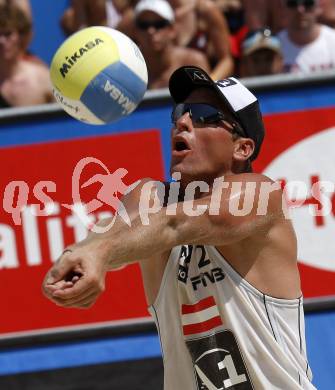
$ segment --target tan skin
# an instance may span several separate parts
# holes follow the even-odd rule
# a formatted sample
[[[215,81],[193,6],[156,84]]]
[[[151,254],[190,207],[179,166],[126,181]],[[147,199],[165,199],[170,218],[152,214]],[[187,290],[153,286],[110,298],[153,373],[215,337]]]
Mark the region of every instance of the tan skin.
[[[320,7],[321,9],[321,13],[319,17],[319,21],[324,24],[328,25],[333,28],[335,27],[335,0],[319,0]]]
[[[106,17],[105,0],[71,0],[71,6],[67,9],[66,9],[61,19],[61,24],[64,30],[67,34],[71,34],[80,29],[88,26],[99,25],[105,25],[106,21]]]
[[[255,30],[266,27],[270,27],[272,31],[276,33],[286,27],[286,21],[284,7],[284,0],[244,0],[242,1],[245,11],[245,15],[246,23],[250,30]]]
[[[24,37],[22,38],[17,31],[8,29],[4,30],[0,28],[0,92],[4,99],[12,106],[24,106],[48,103],[54,101],[53,97],[51,83],[49,77],[49,72],[47,67],[41,63],[32,62],[24,59]]]
[[[71,5],[64,13],[61,20],[61,24],[65,32],[69,34],[79,30],[79,29],[90,26],[106,25],[107,21],[106,8],[106,0],[72,0]],[[116,10],[121,14],[125,12],[129,9],[131,5],[131,1],[125,0],[113,0],[113,4]]]
[[[284,218],[282,207],[282,194],[279,188],[270,194],[267,213],[261,216],[256,215],[258,202],[256,201],[250,214],[239,217],[232,216],[228,209],[230,197],[236,195],[236,191],[224,190],[221,198],[219,215],[212,216],[207,213],[197,217],[189,217],[183,211],[186,201],[177,203],[177,213],[173,216],[167,216],[165,208],[152,215],[148,226],[142,226],[137,208],[140,187],[123,200],[131,215],[132,227],[130,228],[119,220],[110,231],[102,234],[90,234],[87,239],[68,248],[73,252],[64,253],[46,276],[43,286],[44,294],[58,306],[84,308],[92,306],[105,287],[105,277],[108,270],[136,261],[140,262],[148,305],[153,303],[157,295],[170,251],[176,245],[185,244],[214,245],[237,271],[250,283],[260,291],[279,298],[292,299],[301,296],[299,273],[297,267],[296,238],[290,221]],[[181,172],[181,183],[184,188],[192,180],[201,179],[209,183],[211,193],[214,178],[224,175],[227,182],[256,182],[256,200],[265,201],[259,190],[261,183],[271,183],[270,179],[262,175],[246,173],[235,174],[255,150],[252,139],[233,137],[231,123],[223,122],[216,126],[194,126],[188,112],[180,118],[172,129],[172,157],[171,172]],[[189,95],[188,102],[205,102],[215,105],[221,104],[211,91],[200,89]],[[190,149],[182,154],[176,152],[175,144],[182,136],[187,143]],[[194,202],[194,206],[210,204],[211,194],[202,193]],[[251,194],[242,187],[242,194],[248,198]],[[72,278],[71,271],[77,271],[78,275]]]
[[[169,0],[176,12],[177,40],[183,45],[187,45],[199,28],[207,33],[208,39],[208,43],[206,53],[207,57],[212,59],[216,62],[215,66],[211,70],[210,75],[214,80],[223,79],[232,75],[234,66],[230,48],[230,38],[228,26],[225,18],[221,12],[219,7],[211,0],[195,0],[191,1],[179,0]]]
[[[169,25],[158,30],[154,27],[150,27],[146,30],[136,29],[136,39],[147,63],[149,76],[149,88],[152,89],[164,88],[168,86],[169,79],[174,70],[182,66],[191,64],[209,70],[209,65],[207,60],[203,53],[190,49],[178,46],[174,43],[175,37],[175,30],[174,25]],[[160,16],[153,12],[149,11],[144,11],[138,16],[138,20],[148,22],[154,22],[164,20]]]
[[[220,10],[212,0],[169,0],[170,4],[175,11],[176,21],[174,25],[174,40],[177,47],[186,47],[189,43],[199,27],[207,33],[209,41],[208,48],[206,55],[207,58],[212,58],[216,63],[209,73],[213,79],[222,79],[232,74],[234,66],[230,48],[229,32],[227,23]],[[132,38],[137,41],[139,37],[134,24],[134,12],[130,9],[123,14],[123,18],[117,27],[121,31]],[[202,59],[204,69],[211,68],[206,58],[206,67]],[[191,63],[190,59],[187,64],[195,64],[193,57]],[[181,55],[186,52],[180,50]]]

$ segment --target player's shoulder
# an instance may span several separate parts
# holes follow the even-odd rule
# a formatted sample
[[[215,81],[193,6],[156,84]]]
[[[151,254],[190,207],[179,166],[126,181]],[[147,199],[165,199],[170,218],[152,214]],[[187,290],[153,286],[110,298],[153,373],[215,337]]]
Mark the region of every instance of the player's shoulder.
[[[225,180],[231,184],[231,188],[238,192],[242,190],[247,197],[249,195],[261,202],[264,201],[269,202],[269,207],[276,210],[279,206],[281,210],[285,205],[283,205],[284,200],[283,191],[280,183],[273,180],[267,176],[262,174],[256,173],[243,173],[239,174],[233,175],[225,177]],[[241,185],[234,185],[231,183],[237,183]]]
[[[246,173],[242,173],[226,176],[225,180],[233,182],[240,182],[238,181],[245,183],[249,182],[258,183],[275,183],[272,179],[265,175],[257,173],[250,172],[244,172]]]

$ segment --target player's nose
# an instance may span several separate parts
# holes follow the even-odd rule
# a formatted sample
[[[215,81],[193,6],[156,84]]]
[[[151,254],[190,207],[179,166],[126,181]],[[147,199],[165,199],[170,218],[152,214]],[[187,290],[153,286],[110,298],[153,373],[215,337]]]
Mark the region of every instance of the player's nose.
[[[176,132],[189,131],[189,132],[193,130],[192,120],[189,112],[185,112],[180,118],[179,117],[175,123],[175,126]]]

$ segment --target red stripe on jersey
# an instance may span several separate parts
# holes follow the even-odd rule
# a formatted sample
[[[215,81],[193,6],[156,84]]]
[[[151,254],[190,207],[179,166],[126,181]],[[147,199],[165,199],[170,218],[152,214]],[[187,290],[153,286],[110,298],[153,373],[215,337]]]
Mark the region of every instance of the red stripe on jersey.
[[[210,307],[215,306],[215,301],[213,295],[202,300],[197,303],[192,305],[188,305],[184,304],[182,306],[182,314],[187,314],[197,312],[206,309]]]
[[[183,332],[185,336],[192,334],[202,333],[203,332],[208,331],[218,326],[222,325],[222,321],[219,315],[216,317],[212,318],[204,322],[193,324],[183,326]]]

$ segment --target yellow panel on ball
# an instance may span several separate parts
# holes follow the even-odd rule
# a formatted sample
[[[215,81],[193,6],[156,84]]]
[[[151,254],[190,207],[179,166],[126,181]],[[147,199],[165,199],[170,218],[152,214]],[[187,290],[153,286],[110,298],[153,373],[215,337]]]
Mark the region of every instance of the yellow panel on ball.
[[[87,86],[103,69],[119,60],[119,52],[116,44],[112,37],[101,28],[97,27],[91,27],[80,31],[69,37],[57,51],[52,61],[50,69],[50,74],[52,83],[58,90],[62,92],[62,95],[71,99],[79,99]]]

